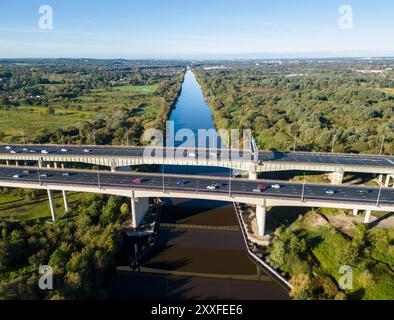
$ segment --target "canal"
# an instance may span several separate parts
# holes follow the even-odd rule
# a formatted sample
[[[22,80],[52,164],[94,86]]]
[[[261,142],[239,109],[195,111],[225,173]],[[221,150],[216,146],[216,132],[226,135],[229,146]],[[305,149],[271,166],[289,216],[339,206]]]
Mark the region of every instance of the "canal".
[[[144,260],[140,272],[123,271],[117,273],[112,282],[110,296],[114,299],[252,299],[256,300],[271,299],[288,299],[287,291],[269,277],[255,264],[247,256],[241,233],[238,229],[238,223],[232,204],[214,201],[175,199],[163,199],[164,203],[161,216],[161,225],[159,229],[157,245]],[[184,128],[194,130],[215,128],[211,112],[203,97],[201,89],[192,71],[188,70],[185,76],[181,94],[170,117],[170,121],[174,121],[175,131]],[[178,167],[164,166],[165,172],[177,173],[229,175],[228,170],[219,168],[193,167]]]

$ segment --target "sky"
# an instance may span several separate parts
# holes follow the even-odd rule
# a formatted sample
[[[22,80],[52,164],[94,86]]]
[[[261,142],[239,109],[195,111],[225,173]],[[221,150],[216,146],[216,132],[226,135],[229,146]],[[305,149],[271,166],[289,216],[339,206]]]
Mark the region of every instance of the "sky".
[[[389,0],[189,0],[9,0],[0,2],[0,58],[25,58],[30,57],[53,58],[187,58],[266,58],[303,56],[307,57],[342,56],[394,56],[394,1]],[[49,5],[53,12],[53,30],[40,30],[39,21],[43,19],[44,13],[39,14],[39,8],[43,5]],[[343,5],[348,5],[352,8],[353,20],[352,29],[340,28],[340,20],[343,15],[338,10]]]

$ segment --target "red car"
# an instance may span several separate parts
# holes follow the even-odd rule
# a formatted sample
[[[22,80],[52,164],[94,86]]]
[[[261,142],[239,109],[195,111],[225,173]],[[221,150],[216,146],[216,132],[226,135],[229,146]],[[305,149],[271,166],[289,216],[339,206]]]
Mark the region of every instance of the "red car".
[[[141,178],[137,178],[131,181],[134,183],[139,184],[141,183]]]
[[[262,185],[258,185],[254,190],[253,188],[253,192],[262,192],[266,190],[267,188],[266,186]]]

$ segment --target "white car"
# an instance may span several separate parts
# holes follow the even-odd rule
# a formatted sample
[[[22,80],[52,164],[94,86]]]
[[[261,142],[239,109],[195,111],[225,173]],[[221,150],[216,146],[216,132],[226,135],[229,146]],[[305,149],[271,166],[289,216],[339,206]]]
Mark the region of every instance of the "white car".
[[[85,153],[89,153],[91,151],[89,149],[85,149],[83,150]]]
[[[214,184],[207,186],[207,189],[210,190],[215,190],[220,188],[220,185],[218,184]]]
[[[29,174],[30,173],[29,170],[25,170],[24,169],[23,174]]]
[[[68,152],[68,149],[63,148],[62,147],[61,152]]]
[[[23,148],[22,151],[24,152],[28,152],[28,149],[27,148]]]
[[[47,154],[50,153],[46,150],[41,150],[41,153],[43,154]]]
[[[68,178],[69,174],[69,173],[66,172],[61,175],[63,176],[67,176]]]
[[[7,150],[11,150],[11,147],[10,146],[6,146],[5,149]]]
[[[18,179],[20,177],[19,174],[15,174],[14,176],[13,174],[13,178]]]
[[[41,174],[40,177],[43,178],[47,178],[48,177],[47,174],[43,173],[45,174]]]
[[[31,149],[28,151],[31,153],[36,153],[36,151]]]
[[[270,187],[273,189],[279,189],[282,187],[278,184],[275,184]]]
[[[15,154],[18,153],[14,150],[11,150],[10,152],[11,154]]]
[[[192,152],[187,155],[190,157],[196,157],[196,154]]]

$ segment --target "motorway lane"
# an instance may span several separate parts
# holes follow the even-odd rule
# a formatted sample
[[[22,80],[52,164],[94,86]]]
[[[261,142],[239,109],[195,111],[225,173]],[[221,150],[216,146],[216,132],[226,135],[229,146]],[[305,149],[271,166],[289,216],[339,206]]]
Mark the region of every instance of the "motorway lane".
[[[39,179],[38,169],[29,169],[21,167],[0,167],[0,180],[7,180],[23,182],[36,182],[60,184],[71,184],[98,185],[99,181],[101,186],[115,186],[125,188],[136,189],[163,190],[163,175],[159,174],[123,173],[112,173],[108,171],[100,171],[98,176],[96,171],[90,170],[81,171],[71,170],[57,170],[45,169],[39,170],[40,175],[46,173],[49,177]],[[373,204],[377,202],[379,192],[379,188],[368,188],[349,186],[340,186],[309,184],[305,184],[304,195],[305,200],[329,200],[343,202],[359,202]],[[283,197],[297,199],[301,199],[303,185],[299,183],[290,183],[270,181],[265,180],[253,181],[241,179],[231,179],[231,194],[248,195],[255,197],[261,197],[264,195],[272,197]],[[168,191],[177,191],[207,193],[216,193],[229,194],[230,182],[228,178],[217,177],[185,176],[164,175],[164,189]],[[382,188],[379,203],[384,204],[394,204],[394,189]],[[207,186],[215,183],[221,184],[221,188],[213,191],[207,190]],[[264,185],[268,187],[266,191],[258,193],[252,191],[259,185]],[[280,183],[281,189],[272,189],[271,184]],[[324,192],[328,190],[335,190],[335,195],[328,195]],[[141,178],[141,184],[133,183],[132,179]],[[184,186],[177,185],[178,180],[183,180],[186,182]],[[29,174],[23,174],[23,170],[29,170]],[[20,174],[20,178],[12,178],[16,174]],[[368,190],[368,193],[360,193],[361,190]],[[63,172],[68,172],[70,176],[64,176]]]
[[[375,156],[351,154],[310,153],[295,152],[293,153],[262,151],[258,153],[258,162],[281,162],[310,163],[340,165],[356,165],[394,168],[394,156]],[[41,150],[47,150],[49,154],[76,155],[96,156],[133,157],[144,157],[145,147],[127,147],[105,146],[63,146],[69,151],[61,152],[62,146],[44,145],[11,145],[0,145],[0,154],[10,154],[11,150],[15,151],[19,154],[41,154]],[[232,152],[231,157],[228,150],[212,150],[207,150],[183,151],[175,154],[176,158],[199,159],[219,159],[227,160],[230,158],[235,161],[249,161],[253,158],[250,152]],[[148,146],[146,154],[153,156],[159,156],[152,149]],[[169,156],[174,156],[170,149]],[[84,152],[85,148],[89,150],[89,153]],[[35,151],[34,153],[28,152],[31,150]],[[12,149],[6,149],[7,146]],[[196,155],[189,155],[193,153]]]

